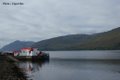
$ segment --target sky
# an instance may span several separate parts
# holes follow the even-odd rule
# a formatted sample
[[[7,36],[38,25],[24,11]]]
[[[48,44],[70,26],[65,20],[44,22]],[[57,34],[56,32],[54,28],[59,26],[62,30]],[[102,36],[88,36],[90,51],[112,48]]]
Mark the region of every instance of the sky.
[[[1,47],[7,44],[16,40],[29,41],[38,41],[54,37],[59,36],[73,34],[90,34],[102,32],[110,30],[116,28],[120,26],[120,0],[0,0],[0,33],[1,31],[0,38],[0,47]],[[4,2],[10,2],[8,3],[15,2],[21,2],[25,4],[23,5],[5,5],[1,4]]]

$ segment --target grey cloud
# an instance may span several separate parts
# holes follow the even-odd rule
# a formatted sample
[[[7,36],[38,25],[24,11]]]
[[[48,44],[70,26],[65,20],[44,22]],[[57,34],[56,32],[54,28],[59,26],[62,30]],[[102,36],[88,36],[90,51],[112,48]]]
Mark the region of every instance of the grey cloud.
[[[112,29],[117,27],[120,25],[119,20],[120,22],[120,15],[119,17],[120,11],[120,1],[118,0],[73,0],[36,0],[32,1],[28,0],[17,0],[17,2],[24,2],[25,5],[21,6],[8,6],[0,5],[0,32],[3,34],[0,34],[1,43],[0,44],[2,45],[6,43],[10,42],[14,40],[30,40],[37,41],[50,38],[53,37],[70,34],[77,34],[79,33],[84,34],[82,33],[88,34],[100,32]],[[1,0],[0,3],[4,2],[8,2],[8,0],[5,0]],[[15,1],[16,3],[16,0],[9,0],[10,1]],[[3,41],[2,39],[7,39]]]

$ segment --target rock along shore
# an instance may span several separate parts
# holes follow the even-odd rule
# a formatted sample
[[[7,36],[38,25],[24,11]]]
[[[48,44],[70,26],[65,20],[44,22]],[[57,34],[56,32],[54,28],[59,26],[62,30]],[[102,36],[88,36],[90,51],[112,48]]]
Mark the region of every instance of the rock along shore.
[[[6,56],[0,55],[0,80],[27,80],[27,76],[26,78],[25,73],[21,72],[23,71],[15,65],[14,62],[9,61],[8,57]]]

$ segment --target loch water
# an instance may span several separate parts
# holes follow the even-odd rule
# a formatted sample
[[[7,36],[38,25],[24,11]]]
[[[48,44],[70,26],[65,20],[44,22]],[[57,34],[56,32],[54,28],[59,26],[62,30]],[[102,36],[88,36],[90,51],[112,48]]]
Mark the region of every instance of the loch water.
[[[120,50],[111,50],[107,51],[108,50],[104,51],[44,51],[50,54],[50,59],[49,61],[29,62],[30,61],[16,63],[19,67],[23,69],[23,71],[27,74],[28,78],[28,79],[37,80],[120,80]]]

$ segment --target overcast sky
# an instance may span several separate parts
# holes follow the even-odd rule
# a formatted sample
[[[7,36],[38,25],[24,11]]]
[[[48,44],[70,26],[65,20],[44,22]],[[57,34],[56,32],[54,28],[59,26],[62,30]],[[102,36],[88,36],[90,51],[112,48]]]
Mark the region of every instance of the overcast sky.
[[[2,46],[16,40],[34,41],[38,41],[58,36],[72,34],[88,34],[101,32],[109,30],[120,26],[120,0],[0,0],[0,45]],[[6,6],[1,4],[4,2],[22,2],[25,4],[20,6],[14,6],[10,5]]]

